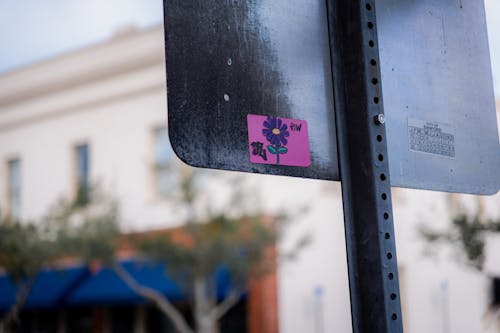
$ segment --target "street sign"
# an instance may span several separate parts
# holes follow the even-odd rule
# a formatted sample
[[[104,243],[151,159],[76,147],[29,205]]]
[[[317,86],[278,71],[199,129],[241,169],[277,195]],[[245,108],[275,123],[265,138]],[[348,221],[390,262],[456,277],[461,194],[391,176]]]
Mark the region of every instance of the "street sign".
[[[193,166],[333,180],[339,180],[336,134],[326,12],[322,1],[294,0],[263,0],[258,2],[198,1],[166,0],[165,17],[169,119],[170,138],[175,151],[182,160]],[[372,96],[371,102],[384,105],[387,131],[388,155],[393,186],[464,193],[493,194],[500,189],[500,153],[483,2],[474,0],[463,0],[458,2],[423,0],[417,3],[413,1],[376,0],[380,57],[382,96]],[[263,136],[266,118],[286,125],[279,150],[271,141],[276,136]],[[309,131],[306,136],[290,127],[298,124]],[[302,156],[298,163],[291,157],[294,153]],[[260,138],[250,135],[261,132]]]
[[[477,0],[445,1],[425,0],[377,0],[377,19],[382,77],[383,101],[385,111],[391,181],[394,186],[463,193],[492,194],[500,190],[500,150],[487,36],[484,3]]]
[[[484,194],[496,193],[500,186],[500,150],[493,96],[483,2],[475,0],[444,1],[428,0],[270,0],[248,1],[164,0],[168,98],[170,139],[177,155],[188,164],[204,167],[334,180],[341,178],[351,301],[353,333],[403,332],[394,230],[392,216],[391,185],[414,188]]]
[[[177,155],[188,164],[202,167],[324,179],[339,180],[329,45],[325,2],[321,0],[275,0],[247,1],[165,0],[165,20],[169,132],[172,145]]]

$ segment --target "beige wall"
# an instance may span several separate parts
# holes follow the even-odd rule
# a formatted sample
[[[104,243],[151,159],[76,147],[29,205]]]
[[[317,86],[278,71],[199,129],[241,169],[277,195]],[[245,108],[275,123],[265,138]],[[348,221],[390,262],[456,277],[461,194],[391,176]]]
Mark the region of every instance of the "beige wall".
[[[90,173],[93,182],[102,182],[105,189],[120,197],[124,214],[130,227],[141,227],[147,222],[150,226],[165,222],[165,213],[160,204],[153,202],[150,178],[153,159],[151,132],[155,127],[166,126],[165,73],[162,48],[157,47],[164,36],[159,28],[113,41],[0,76],[0,159],[14,155],[22,159],[22,216],[26,219],[36,219],[41,217],[55,200],[62,196],[69,197],[73,192],[74,167],[72,150],[75,144],[86,142],[90,145]]]

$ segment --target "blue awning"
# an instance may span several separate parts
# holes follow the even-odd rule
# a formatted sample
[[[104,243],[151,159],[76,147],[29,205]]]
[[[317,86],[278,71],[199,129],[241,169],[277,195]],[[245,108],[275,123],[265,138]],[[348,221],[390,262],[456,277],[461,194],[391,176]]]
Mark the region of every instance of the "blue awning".
[[[97,272],[84,282],[70,294],[67,300],[69,305],[118,304],[132,304],[146,301],[142,297],[138,295],[123,282],[113,269],[104,267]],[[172,301],[179,301],[186,300],[187,296],[183,289],[183,287],[167,275],[167,266],[162,264],[137,260],[122,262],[123,268],[141,285],[152,288],[159,291]],[[228,293],[230,286],[230,275],[226,269],[220,268],[216,274],[217,294],[220,299]]]
[[[55,308],[63,304],[67,296],[78,285],[89,276],[89,272],[87,268],[82,265],[77,267],[70,267],[62,269],[44,269],[37,275],[34,283],[23,308],[29,309],[42,308]],[[0,275],[0,310],[5,310],[10,308],[14,303],[16,299],[16,287],[10,278],[6,275]]]
[[[84,266],[62,269],[47,269],[39,273],[25,304],[25,309],[54,308],[61,306],[85,306],[123,304],[134,304],[146,301],[127,286],[112,269],[104,266],[93,274]],[[186,300],[188,296],[183,290],[182,286],[167,275],[167,265],[141,260],[129,260],[121,263],[123,267],[139,284],[159,291],[172,301],[179,301]],[[7,310],[15,302],[15,287],[10,279],[5,275],[0,275],[0,310]],[[227,269],[220,268],[216,274],[217,297],[221,299],[229,293],[231,277]]]
[[[126,304],[131,304],[144,301],[144,299],[131,290],[125,282],[123,282],[113,269],[107,267],[103,267],[84,282],[69,295],[67,302],[71,305],[113,304],[119,303]],[[159,291],[174,301],[184,299],[185,297],[180,287],[172,280],[166,276],[166,269],[165,265],[150,262],[132,261],[122,262],[123,267],[139,284],[153,288]]]
[[[15,302],[16,296],[16,290],[15,286],[12,282],[8,277],[7,275],[1,275],[0,278],[0,310],[4,310],[9,309],[14,302]]]

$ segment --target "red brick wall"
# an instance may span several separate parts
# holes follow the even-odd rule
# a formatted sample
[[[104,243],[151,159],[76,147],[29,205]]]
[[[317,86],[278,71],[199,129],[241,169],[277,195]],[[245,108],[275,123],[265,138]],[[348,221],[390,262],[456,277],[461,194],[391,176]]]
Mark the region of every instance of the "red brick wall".
[[[248,333],[279,333],[278,310],[277,277],[276,270],[274,269],[265,275],[255,279],[249,284],[248,311],[247,317],[248,321]],[[276,256],[274,248],[270,253],[272,257]]]

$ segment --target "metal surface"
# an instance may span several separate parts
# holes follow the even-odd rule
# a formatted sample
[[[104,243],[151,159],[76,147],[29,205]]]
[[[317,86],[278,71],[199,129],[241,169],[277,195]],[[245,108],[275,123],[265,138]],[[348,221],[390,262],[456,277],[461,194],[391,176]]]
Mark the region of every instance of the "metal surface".
[[[491,194],[500,189],[500,150],[494,99],[483,1],[477,0],[417,0],[376,0],[379,42],[389,154],[389,161],[393,186],[466,193]]]
[[[377,26],[374,2],[369,0],[328,0],[328,9],[330,40],[333,57],[332,61],[340,168],[342,188],[350,289],[352,322],[354,333],[375,333],[402,332],[402,322],[392,210],[388,160],[383,110],[378,51]]]
[[[187,163],[196,166],[282,175],[339,180],[338,172],[330,61],[325,4],[324,0],[254,0],[250,1],[204,0],[164,0],[165,15],[168,107],[170,139],[176,154]],[[308,121],[311,166],[303,167],[250,163],[247,121],[248,114],[290,118]]]

